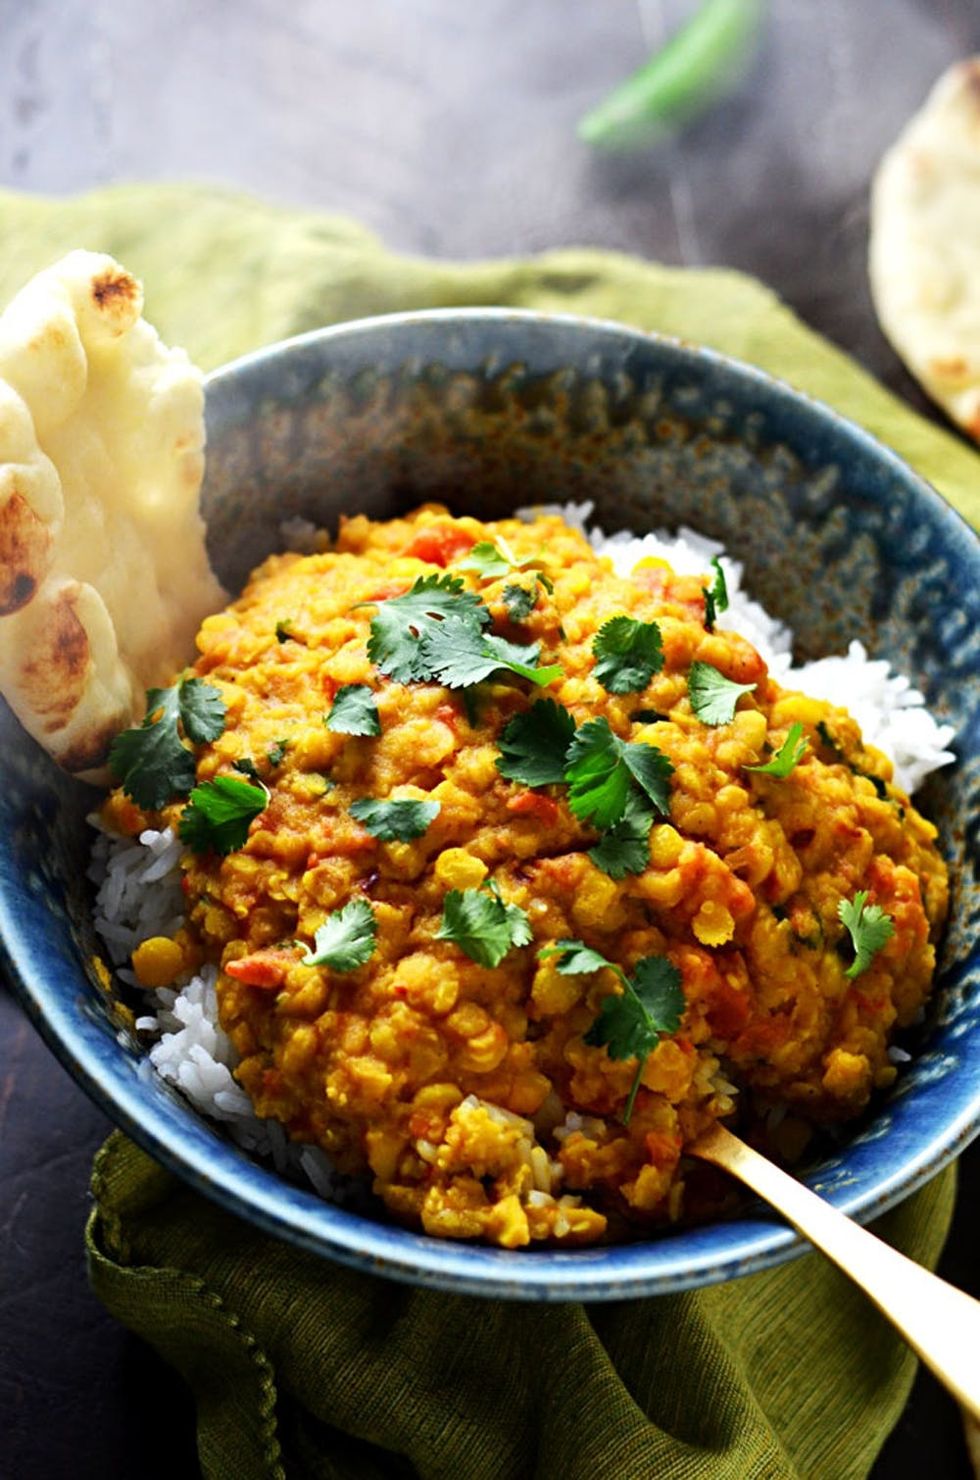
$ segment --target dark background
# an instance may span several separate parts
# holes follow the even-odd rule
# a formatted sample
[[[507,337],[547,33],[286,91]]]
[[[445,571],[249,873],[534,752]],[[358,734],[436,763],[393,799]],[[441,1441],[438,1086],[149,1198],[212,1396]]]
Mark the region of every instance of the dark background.
[[[919,408],[926,404],[876,327],[866,284],[868,186],[875,163],[946,64],[980,47],[980,9],[973,0],[773,0],[760,53],[738,91],[680,137],[627,157],[597,157],[576,140],[574,122],[692,10],[686,0],[280,0],[0,0],[0,185],[55,195],[136,178],[214,180],[292,204],[354,214],[398,250],[460,258],[522,253],[563,244],[599,244],[678,264],[736,266],[767,280],[798,312]],[[191,1477],[197,1473],[190,1396],[153,1354],[109,1319],[87,1290],[81,1243],[91,1156],[110,1126],[57,1065],[7,996],[0,990],[0,1476],[2,1480]],[[899,1480],[924,1473],[951,1480],[970,1475],[955,1407],[929,1375],[920,1374],[910,1405],[873,1472],[875,1480]],[[962,1160],[960,1210],[940,1272],[979,1295],[980,1142]]]

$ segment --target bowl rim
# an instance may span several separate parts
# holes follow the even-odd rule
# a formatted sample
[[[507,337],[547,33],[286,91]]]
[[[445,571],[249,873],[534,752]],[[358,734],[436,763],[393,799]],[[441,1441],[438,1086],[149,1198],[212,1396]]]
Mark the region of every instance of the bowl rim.
[[[130,1067],[125,1049],[120,1066],[106,1061],[106,1031],[83,1014],[71,1015],[78,989],[58,993],[34,965],[36,951],[9,899],[0,868],[0,954],[17,996],[50,1048],[92,1100],[143,1149],[198,1192],[266,1232],[346,1265],[411,1284],[488,1297],[540,1301],[607,1301],[701,1288],[772,1267],[807,1252],[811,1246],[763,1206],[757,1214],[664,1233],[649,1240],[572,1250],[508,1251],[441,1240],[350,1212],[284,1180],[278,1173],[250,1159],[182,1100],[179,1137],[173,1135],[175,1104],[151,1094]],[[263,347],[214,370],[205,377],[205,391],[218,392],[237,377],[301,350],[390,329],[459,322],[500,325],[510,322],[601,333],[648,352],[651,345],[696,370],[700,366],[758,387],[767,400],[830,422],[834,435],[886,464],[887,470],[931,504],[957,545],[977,547],[977,535],[952,506],[889,447],[831,407],[750,364],[716,350],[609,320],[531,310],[475,307],[405,311],[330,325]],[[856,1192],[844,1186],[831,1189],[826,1200],[860,1222],[870,1221],[905,1199],[957,1157],[980,1130],[980,1072],[971,1098],[908,1158],[877,1184]],[[716,1230],[727,1230],[723,1251],[712,1247]],[[821,1168],[803,1181],[819,1183]]]

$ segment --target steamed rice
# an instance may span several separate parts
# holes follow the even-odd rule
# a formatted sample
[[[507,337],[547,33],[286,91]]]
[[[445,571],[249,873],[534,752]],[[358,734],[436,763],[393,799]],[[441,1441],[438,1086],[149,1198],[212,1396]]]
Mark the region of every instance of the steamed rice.
[[[588,525],[592,504],[538,507],[532,513],[557,513],[586,533],[599,553],[609,556],[618,575],[629,575],[640,558],[662,558],[680,574],[700,575],[717,556],[725,573],[730,601],[723,625],[742,634],[757,649],[779,684],[850,709],[866,739],[894,761],[896,781],[911,794],[931,772],[952,761],[953,727],[938,724],[925,708],[923,696],[883,660],[871,660],[860,641],[852,641],[846,654],[794,667],[792,660],[792,633],[742,590],[742,565],[725,554],[719,543],[684,527],[675,536],[661,531],[638,538],[624,532],[609,536]],[[248,1152],[270,1159],[276,1170],[304,1178],[322,1198],[347,1201],[359,1190],[347,1179],[338,1177],[322,1149],[290,1142],[278,1121],[258,1119],[246,1094],[233,1077],[237,1054],[218,1021],[217,968],[211,964],[175,987],[143,992],[146,1009],[136,1019],[136,1029],[151,1041],[148,1063],[200,1113],[222,1124]],[[109,835],[95,814],[89,819],[98,830],[88,876],[97,886],[94,924],[121,981],[139,988],[127,964],[135,948],[149,936],[174,934],[183,920],[180,861],[182,846],[171,830],[145,830],[136,840]],[[317,531],[303,520],[283,531],[291,548],[316,549]],[[558,1140],[580,1126],[582,1118],[571,1111],[554,1133]],[[548,1168],[535,1168],[536,1196],[550,1196]],[[893,1063],[901,1064],[910,1057],[902,1048],[888,1050]]]

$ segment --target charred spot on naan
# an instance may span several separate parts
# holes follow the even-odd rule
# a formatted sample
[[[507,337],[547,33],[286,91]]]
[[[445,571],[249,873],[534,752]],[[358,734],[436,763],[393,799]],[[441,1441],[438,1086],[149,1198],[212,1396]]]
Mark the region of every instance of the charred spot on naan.
[[[134,312],[138,314],[142,305],[142,293],[138,281],[122,267],[114,266],[104,270],[94,277],[91,283],[91,297],[102,319],[122,333],[133,322]]]
[[[37,624],[30,652],[20,665],[21,693],[38,718],[44,732],[52,734],[65,727],[81,702],[91,657],[88,635],[76,609],[82,590],[78,582],[64,585],[47,605],[45,622]]]
[[[139,296],[139,290],[136,281],[128,272],[121,268],[117,270],[108,270],[96,276],[92,283],[92,296],[101,307],[111,300],[120,298],[133,303]]]
[[[0,511],[0,616],[7,616],[17,611],[30,601],[48,569],[52,539],[50,528],[37,514],[24,496],[15,489]]]
[[[105,766],[112,740],[118,731],[118,725],[114,723],[107,723],[78,736],[69,746],[58,753],[57,760],[59,765],[68,772],[74,775],[94,772]]]

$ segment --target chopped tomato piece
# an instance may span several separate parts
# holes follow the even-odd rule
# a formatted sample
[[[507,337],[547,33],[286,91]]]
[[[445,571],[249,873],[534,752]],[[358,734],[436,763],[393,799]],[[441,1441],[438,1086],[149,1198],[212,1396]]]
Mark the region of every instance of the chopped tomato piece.
[[[734,1039],[743,1031],[750,1017],[751,1007],[747,992],[740,991],[720,976],[717,983],[712,985],[707,1013],[707,1019],[714,1034],[723,1039]]]
[[[475,542],[472,536],[464,531],[449,525],[431,525],[421,530],[403,553],[426,562],[445,567],[458,556],[471,548]]]
[[[535,791],[528,790],[520,792],[507,801],[507,810],[519,816],[534,816],[546,825],[553,825],[558,816],[558,804],[551,798]]]
[[[249,986],[265,989],[277,989],[282,986],[287,971],[295,958],[283,952],[268,950],[256,952],[234,961],[228,962],[224,969],[227,975]]]
[[[682,1142],[682,1137],[672,1134],[654,1131],[646,1134],[645,1141],[648,1157],[651,1163],[661,1169],[666,1169],[674,1166],[678,1159]]]

